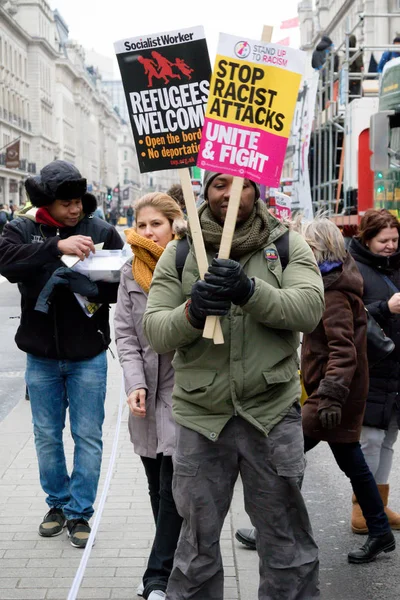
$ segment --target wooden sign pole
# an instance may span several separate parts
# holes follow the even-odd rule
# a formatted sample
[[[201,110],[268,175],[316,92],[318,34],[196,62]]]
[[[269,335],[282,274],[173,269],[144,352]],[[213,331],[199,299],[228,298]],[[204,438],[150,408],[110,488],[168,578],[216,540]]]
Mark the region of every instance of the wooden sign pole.
[[[204,275],[208,268],[208,262],[198,214],[191,182],[190,170],[188,168],[178,169],[188,217],[190,225],[191,233],[196,256],[197,263],[201,279],[204,279]],[[215,317],[211,317],[212,321],[212,334],[209,339],[214,339],[214,344],[223,344],[224,342],[220,321]]]
[[[236,225],[237,218],[241,197],[244,180],[242,177],[234,177],[233,179],[225,221],[218,256],[220,258],[225,259],[229,258],[233,237]],[[218,317],[207,317],[203,333],[203,337],[210,339],[214,338],[215,325],[221,321]]]
[[[236,225],[237,218],[241,197],[244,179],[241,177],[234,177],[231,190],[226,217],[224,225],[218,257],[225,259],[229,258],[234,233]],[[207,317],[203,334],[204,338],[213,339],[216,325],[219,321],[219,317]],[[269,43],[272,37],[273,26],[263,26],[262,41]]]

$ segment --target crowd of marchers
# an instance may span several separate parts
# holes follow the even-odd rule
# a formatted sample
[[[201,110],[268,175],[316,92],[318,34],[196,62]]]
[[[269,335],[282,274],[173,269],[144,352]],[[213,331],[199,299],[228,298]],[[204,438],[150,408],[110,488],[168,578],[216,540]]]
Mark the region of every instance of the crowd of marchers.
[[[136,592],[147,600],[223,600],[224,577],[219,538],[239,474],[243,484],[245,507],[254,528],[237,530],[236,539],[257,551],[260,564],[259,600],[313,600],[320,597],[318,549],[301,489],[305,468],[305,454],[321,442],[328,443],[338,466],[348,478],[353,491],[351,521],[352,532],[368,536],[347,555],[350,563],[367,563],[396,548],[393,529],[400,529],[400,515],[388,507],[389,479],[400,420],[400,280],[399,221],[386,210],[370,210],[362,217],[358,232],[347,247],[341,232],[331,220],[321,215],[308,222],[281,222],[268,211],[257,184],[245,178],[229,260],[218,256],[233,180],[231,175],[206,171],[198,214],[209,265],[201,280],[190,225],[186,218],[181,190],[176,186],[167,194],[158,192],[145,195],[136,202],[125,238],[133,257],[122,267],[119,283],[93,280],[65,265],[64,256],[74,256],[84,261],[101,242],[104,249],[122,249],[123,240],[113,225],[94,215],[97,205],[78,169],[65,161],[53,161],[25,183],[29,203],[4,224],[0,242],[0,274],[19,287],[21,295],[21,319],[16,336],[17,346],[27,354],[26,373],[41,484],[48,508],[39,526],[39,535],[50,538],[66,531],[73,546],[84,549],[89,539],[102,458],[102,429],[107,378],[107,350],[110,343],[109,305],[115,303],[114,332],[129,408],[129,429],[135,452],[140,456],[147,478],[156,533],[145,571]],[[74,448],[73,471],[67,470],[62,436],[68,409]],[[218,316],[225,342],[221,345],[202,337],[208,316]],[[379,325],[383,344],[371,339],[371,324]],[[78,295],[93,307],[90,318],[83,310]],[[301,403],[300,372],[307,399]]]

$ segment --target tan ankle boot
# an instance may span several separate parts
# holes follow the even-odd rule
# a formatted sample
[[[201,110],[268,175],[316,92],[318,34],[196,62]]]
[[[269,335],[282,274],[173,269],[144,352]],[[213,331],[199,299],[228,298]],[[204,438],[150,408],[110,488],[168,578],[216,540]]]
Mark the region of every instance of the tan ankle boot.
[[[388,518],[389,524],[391,528],[396,530],[400,530],[400,514],[393,511],[387,507],[388,502],[389,490],[389,484],[378,484],[378,488],[385,508],[385,512]]]
[[[360,534],[364,534],[368,533],[368,529],[360,506],[354,494],[352,496],[353,509],[352,507],[351,528],[353,533]]]

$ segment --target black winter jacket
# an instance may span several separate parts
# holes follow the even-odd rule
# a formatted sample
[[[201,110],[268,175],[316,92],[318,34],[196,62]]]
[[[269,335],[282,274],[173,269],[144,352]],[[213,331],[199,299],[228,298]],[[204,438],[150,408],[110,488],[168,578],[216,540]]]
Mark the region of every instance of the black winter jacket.
[[[400,315],[391,313],[388,307],[388,301],[395,292],[379,273],[386,275],[400,291],[400,251],[389,257],[385,257],[374,254],[354,237],[350,242],[349,250],[355,260],[363,278],[364,286],[363,301],[370,313],[378,322],[388,337],[395,342],[395,350],[385,359],[369,369],[370,378],[369,383],[369,391],[364,419],[364,425],[387,430],[394,405],[399,409],[400,405]]]
[[[35,209],[22,216],[18,217],[6,226],[0,240],[0,273],[12,283],[18,283],[21,294],[21,321],[15,337],[17,345],[21,350],[36,356],[52,359],[82,360],[94,357],[107,348],[110,342],[109,311],[109,304],[117,301],[118,283],[98,282],[99,295],[89,300],[103,304],[91,318],[85,315],[72,292],[63,287],[56,288],[48,315],[34,310],[38,296],[51,275],[58,267],[63,266],[57,245],[59,240],[75,235],[83,235],[90,236],[95,244],[104,242],[104,249],[121,249],[124,243],[115,228],[99,218],[86,215],[74,228],[66,227],[58,229],[37,223],[33,216],[29,218],[30,212],[34,213]]]

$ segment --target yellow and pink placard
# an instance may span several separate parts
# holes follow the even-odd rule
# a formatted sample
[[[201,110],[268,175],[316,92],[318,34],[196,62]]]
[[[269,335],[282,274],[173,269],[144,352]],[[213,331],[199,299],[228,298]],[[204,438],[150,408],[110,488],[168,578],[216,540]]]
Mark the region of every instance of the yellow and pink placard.
[[[247,39],[225,34],[220,34],[216,60],[211,80],[210,90],[197,165],[203,169],[221,172],[250,179],[258,183],[278,187],[301,79],[304,71],[306,56],[304,52],[284,46]]]

